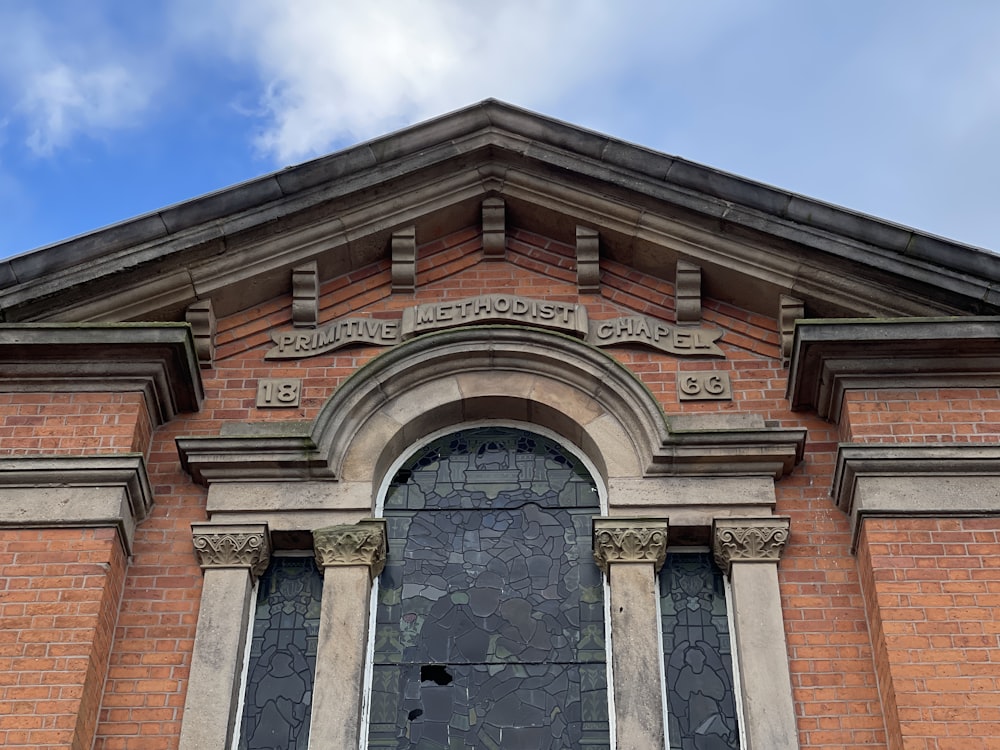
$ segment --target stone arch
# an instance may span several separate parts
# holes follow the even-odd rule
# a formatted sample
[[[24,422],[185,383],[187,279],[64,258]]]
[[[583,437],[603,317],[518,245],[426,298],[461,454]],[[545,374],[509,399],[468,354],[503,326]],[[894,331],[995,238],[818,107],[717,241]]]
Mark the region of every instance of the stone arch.
[[[623,366],[594,347],[562,335],[525,328],[490,326],[455,329],[413,339],[381,355],[351,376],[326,403],[314,423],[312,437],[320,454],[326,456],[331,473],[342,481],[380,483],[393,460],[413,444],[433,432],[473,421],[502,419],[544,427],[583,449],[605,481],[615,478],[642,476],[669,435],[662,410],[650,392]]]

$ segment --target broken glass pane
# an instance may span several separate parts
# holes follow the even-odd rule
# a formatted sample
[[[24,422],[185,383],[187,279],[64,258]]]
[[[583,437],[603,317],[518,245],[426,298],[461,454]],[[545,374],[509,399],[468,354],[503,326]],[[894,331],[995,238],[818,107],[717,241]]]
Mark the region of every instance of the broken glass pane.
[[[385,504],[390,552],[379,586],[368,748],[468,748],[538,750],[609,747],[602,580],[591,553],[590,518],[600,510],[596,485],[578,459],[547,438],[514,429],[490,427],[467,430],[444,437],[418,451],[394,477]]]

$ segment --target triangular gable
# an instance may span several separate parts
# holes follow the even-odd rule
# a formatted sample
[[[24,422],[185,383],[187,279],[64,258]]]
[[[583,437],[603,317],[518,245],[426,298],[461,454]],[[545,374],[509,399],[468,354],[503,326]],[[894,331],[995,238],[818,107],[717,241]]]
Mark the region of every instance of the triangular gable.
[[[426,244],[481,221],[484,201],[502,199],[508,225],[571,243],[580,225],[599,235],[600,257],[672,282],[680,259],[702,269],[705,295],[759,313],[776,316],[781,294],[800,299],[809,316],[880,316],[1000,312],[1000,257],[616,140],[490,100],[336,153],[8,260],[0,264],[0,307],[7,322],[55,321],[180,320],[191,303],[211,300],[217,315],[223,316],[289,291],[292,269],[315,261],[321,281],[339,277],[388,257],[393,232],[412,225],[417,243]]]

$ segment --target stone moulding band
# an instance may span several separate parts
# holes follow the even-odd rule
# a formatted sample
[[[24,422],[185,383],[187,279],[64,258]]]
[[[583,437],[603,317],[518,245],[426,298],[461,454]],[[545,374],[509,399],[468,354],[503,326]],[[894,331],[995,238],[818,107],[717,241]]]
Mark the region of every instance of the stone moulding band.
[[[590,321],[584,305],[533,299],[503,294],[490,294],[454,301],[418,305],[404,310],[401,319],[343,318],[313,330],[283,330],[270,333],[275,346],[265,354],[265,359],[299,359],[318,355],[351,345],[362,344],[392,346],[421,334],[470,325],[508,323],[555,331],[585,340],[595,346],[610,346],[630,343],[642,345],[678,356],[702,356],[725,357],[716,342],[724,335],[721,329],[680,327],[643,315],[625,316],[610,320]]]

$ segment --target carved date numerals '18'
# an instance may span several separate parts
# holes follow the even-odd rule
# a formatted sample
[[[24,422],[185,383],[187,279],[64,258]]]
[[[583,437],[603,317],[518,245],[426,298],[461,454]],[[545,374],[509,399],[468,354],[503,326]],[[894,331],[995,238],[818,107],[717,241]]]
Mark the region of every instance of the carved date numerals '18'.
[[[269,379],[261,379],[258,383],[256,406],[260,408],[291,407],[297,407],[300,401],[301,387],[301,381],[297,379],[284,378],[280,379],[271,378]]]

